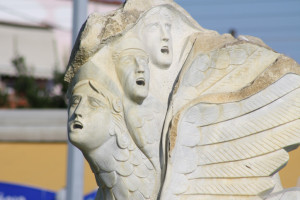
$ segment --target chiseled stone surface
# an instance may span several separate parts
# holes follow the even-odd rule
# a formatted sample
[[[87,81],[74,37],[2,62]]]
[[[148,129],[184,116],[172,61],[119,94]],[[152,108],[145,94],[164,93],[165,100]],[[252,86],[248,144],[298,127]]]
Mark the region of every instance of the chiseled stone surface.
[[[68,136],[70,141],[81,150],[90,165],[99,187],[96,199],[119,200],[128,199],[132,200],[155,199],[167,200],[220,199],[284,199],[299,198],[298,191],[283,190],[277,173],[289,160],[288,152],[298,147],[300,143],[300,67],[294,60],[274,51],[259,39],[251,36],[242,36],[235,38],[227,34],[221,35],[214,31],[205,29],[196,23],[187,12],[171,0],[128,0],[123,7],[104,16],[95,13],[89,16],[82,28],[72,52],[64,80],[69,81]]]

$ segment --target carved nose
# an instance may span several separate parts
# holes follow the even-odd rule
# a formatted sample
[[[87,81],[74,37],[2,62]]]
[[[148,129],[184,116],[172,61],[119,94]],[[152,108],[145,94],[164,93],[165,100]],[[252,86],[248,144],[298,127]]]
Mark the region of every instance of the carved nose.
[[[80,102],[75,110],[75,112],[74,112],[76,116],[83,117],[84,107],[82,103]]]
[[[137,73],[144,73],[145,70],[144,69],[141,64],[140,66],[139,64],[138,70],[137,68]]]
[[[82,113],[81,110],[77,109],[75,111],[75,115],[81,117],[82,117]]]
[[[162,39],[163,41],[168,42],[169,40],[169,34],[167,30],[165,29],[167,28],[163,28],[161,29]]]
[[[137,69],[137,73],[144,73],[145,69],[144,63],[139,59],[136,59]]]

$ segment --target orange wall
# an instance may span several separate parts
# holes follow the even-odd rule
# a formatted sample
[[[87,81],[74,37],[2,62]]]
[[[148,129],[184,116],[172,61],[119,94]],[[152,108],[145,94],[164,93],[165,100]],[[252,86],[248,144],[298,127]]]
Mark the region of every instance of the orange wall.
[[[0,143],[0,181],[4,181],[29,185],[43,188],[55,191],[58,191],[66,186],[66,175],[67,153],[67,144],[63,143],[45,143],[41,144],[33,143]],[[84,192],[85,194],[97,188],[97,186],[92,173],[86,161],[85,163]]]
[[[287,165],[280,171],[280,175],[282,183],[285,188],[295,187],[297,184],[297,182],[300,177],[300,148],[299,146],[296,150],[292,151],[289,153],[290,159]],[[299,186],[300,188],[300,185],[298,185]]]
[[[43,188],[55,191],[57,191],[65,187],[66,183],[66,171],[67,149],[67,145],[64,143],[45,143],[41,144],[33,143],[0,143],[0,181],[4,181],[29,185]],[[296,186],[298,177],[300,177],[300,147],[298,149],[290,153],[290,160],[286,167],[282,170],[280,174],[283,185],[286,188]],[[85,175],[84,192],[85,194],[97,188],[97,186],[92,173],[86,161],[85,163]]]

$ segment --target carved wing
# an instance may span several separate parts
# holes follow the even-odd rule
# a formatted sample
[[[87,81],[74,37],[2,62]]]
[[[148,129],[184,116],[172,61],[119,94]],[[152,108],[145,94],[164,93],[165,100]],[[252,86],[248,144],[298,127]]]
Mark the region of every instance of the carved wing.
[[[95,160],[101,168],[95,175],[98,185],[103,188],[98,190],[97,199],[115,200],[122,199],[143,200],[152,199],[155,194],[156,196],[155,179],[155,171],[153,165],[134,143],[128,133],[117,133],[117,137],[112,137],[106,144],[101,147],[102,149],[94,156],[102,159]]]
[[[135,143],[145,156],[150,160],[158,174],[160,173],[160,161],[159,148],[164,117],[164,109],[162,105],[152,97],[148,97],[143,103],[142,107],[130,109],[127,113],[126,118],[127,126],[130,132],[132,138]]]
[[[300,86],[299,65],[287,58],[273,54],[273,62],[256,73],[256,78],[251,70],[258,70],[252,61],[248,66],[247,77],[240,81],[240,87],[234,82],[229,83],[231,78],[244,73],[242,63],[234,69],[230,64],[222,69],[216,69],[218,72],[211,72],[209,76],[203,78],[209,81],[198,87],[194,85],[192,89],[199,96],[187,104],[173,117],[169,133],[170,151],[168,157],[166,176],[161,199],[170,199],[174,200],[185,199],[264,199],[273,189],[275,185],[272,176],[288,163],[289,156],[287,152],[297,147],[300,143]],[[232,48],[232,54],[246,50],[239,48]],[[183,75],[182,81],[179,85],[179,89],[185,84]],[[250,62],[247,57],[243,63]],[[256,52],[263,47],[257,47]],[[248,76],[253,76],[252,81]],[[262,63],[256,62],[258,66]],[[197,77],[193,77],[195,82]]]

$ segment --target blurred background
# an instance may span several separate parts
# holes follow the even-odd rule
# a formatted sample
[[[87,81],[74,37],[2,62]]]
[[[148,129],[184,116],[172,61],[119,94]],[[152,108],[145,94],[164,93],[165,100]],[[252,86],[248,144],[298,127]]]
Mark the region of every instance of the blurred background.
[[[30,199],[39,200],[64,199],[64,191],[66,187],[67,157],[67,143],[66,126],[67,116],[65,99],[66,85],[62,80],[71,50],[72,42],[72,28],[73,4],[72,0],[0,0],[0,120],[0,199],[11,197],[22,200]],[[300,63],[300,0],[185,0],[174,0],[180,5],[187,10],[202,27],[218,31],[220,34],[229,33],[237,37],[241,35],[252,35],[260,38],[269,46],[276,51],[285,54]],[[300,150],[298,149],[290,153],[290,160],[287,166],[280,172],[284,188],[300,186]],[[90,0],[88,4],[88,14],[96,11],[104,14],[119,7],[123,1],[115,0]],[[97,186],[92,173],[85,161],[84,182],[84,189],[85,199],[91,199]],[[24,190],[28,193],[26,197]]]

